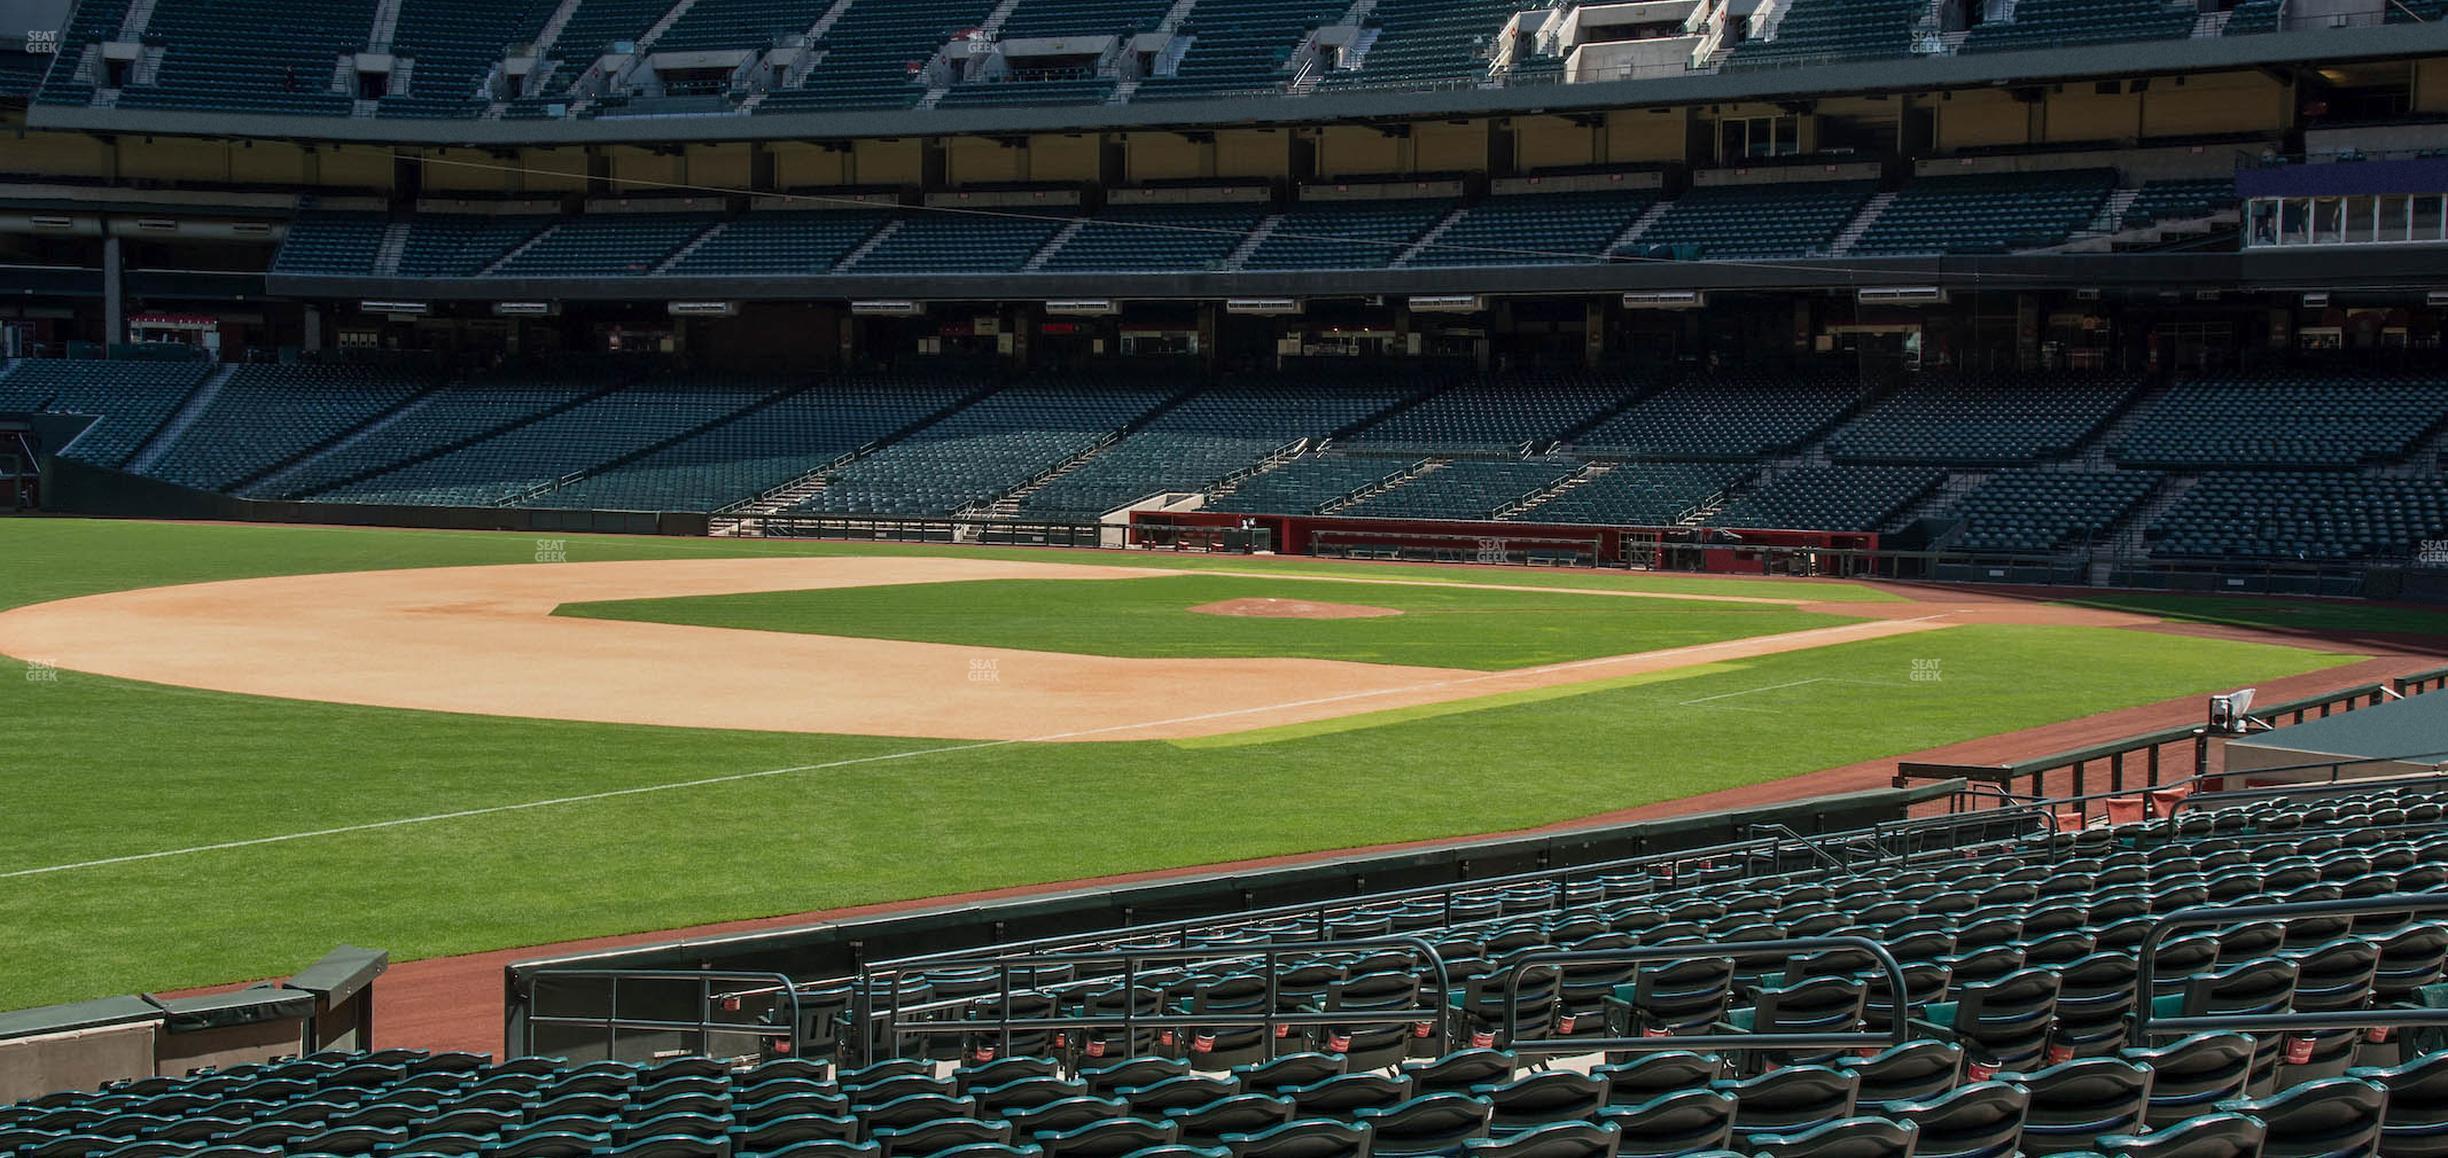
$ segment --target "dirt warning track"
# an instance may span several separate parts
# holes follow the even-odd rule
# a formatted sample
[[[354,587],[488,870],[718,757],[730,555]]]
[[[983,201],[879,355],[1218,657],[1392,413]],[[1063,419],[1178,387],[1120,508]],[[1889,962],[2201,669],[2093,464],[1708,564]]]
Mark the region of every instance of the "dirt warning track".
[[[1918,604],[1846,604],[1845,612],[1898,615],[1806,631],[1498,672],[1293,658],[1133,658],[553,616],[560,603],[973,580],[1036,579],[1123,582],[1177,574],[1150,568],[924,557],[810,557],[577,563],[355,572],[218,582],[87,596],[0,612],[0,652],[77,671],[217,691],[387,707],[598,722],[999,741],[1135,740],[1207,736],[1589,681],[1935,629],[1981,618],[1980,610]]]

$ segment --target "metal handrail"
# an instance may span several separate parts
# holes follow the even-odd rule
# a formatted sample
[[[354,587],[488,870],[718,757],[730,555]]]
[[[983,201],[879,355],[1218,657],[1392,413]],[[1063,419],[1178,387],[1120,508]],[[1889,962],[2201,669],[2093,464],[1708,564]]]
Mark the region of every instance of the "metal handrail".
[[[1263,1026],[1269,1058],[1275,1055],[1278,1026],[1322,1024],[1369,1024],[1430,1021],[1439,1054],[1446,1052],[1450,1032],[1444,1016],[1445,995],[1451,991],[1450,970],[1441,952],[1425,937],[1401,936],[1360,940],[1273,942],[1262,945],[1207,948],[1157,948],[1085,953],[1044,954],[971,961],[969,967],[988,966],[998,970],[1000,1009],[994,1019],[958,1021],[903,1021],[902,1013],[971,1005],[977,996],[904,1009],[898,1002],[900,986],[893,983],[880,1026],[874,1006],[876,983],[910,972],[900,965],[861,970],[852,995],[855,1048],[864,1065],[878,1031],[891,1039],[896,1055],[903,1037],[974,1033],[991,1026],[1007,1054],[1016,1030],[1118,1027],[1134,1042],[1137,1028]],[[1213,1011],[1183,1014],[1140,1014],[1126,995],[1120,1014],[1016,1018],[1011,1015],[1014,969],[1040,970],[1071,965],[1121,964],[1124,972],[1116,979],[1125,991],[1137,990],[1138,965],[1143,961],[1193,962],[1262,960],[1266,987],[1263,1009],[1255,1012]],[[1434,979],[1434,1004],[1424,1009],[1280,1011],[1280,958],[1286,953],[1359,953],[1396,948],[1411,950]],[[935,962],[934,968],[960,967],[958,962]]]
[[[2137,948],[2133,1034],[2137,1041],[2147,1041],[2152,1034],[2168,1038],[2196,1032],[2227,1031],[2245,1032],[2448,1025],[2448,1009],[2374,1009],[2282,1014],[2210,1014],[2153,1018],[2152,1003],[2156,979],[2155,956],[2162,943],[2177,929],[2254,920],[2282,920],[2298,917],[2388,913],[2448,912],[2448,894],[2388,894],[2364,898],[2267,904],[2252,903],[2192,906],[2177,910],[2154,924]]]
[[[1746,828],[1752,834],[1765,834],[1776,842],[1773,846],[1780,855],[1786,838],[1798,844],[1818,862],[1835,871],[1849,875],[1857,875],[1850,865],[1786,824],[1780,823],[1752,824]]]
[[[2360,792],[2366,784],[2374,791],[2421,782],[2433,778],[2419,772],[2400,776],[2344,777],[2339,770],[2356,765],[2402,762],[2407,757],[2385,756],[2317,761],[2252,769],[2251,774],[2329,771],[2329,779],[2268,788],[2190,793],[2171,804],[2165,820],[2172,821],[2177,811],[2190,804],[2233,800],[2257,795],[2328,794],[2346,787]],[[1994,797],[1999,803],[1996,809],[1963,811],[1955,815],[1975,817],[2015,808],[2033,808],[2045,813],[2080,807],[2089,803],[2222,781],[2245,772],[2224,771],[2191,775],[2131,788],[2115,788],[2056,797],[2014,792],[2001,783],[1970,783],[1957,793],[1958,797]],[[2448,773],[2437,777],[2442,788],[2448,790]]]
[[[1887,1047],[1906,1045],[1912,1037],[1908,1018],[1898,1015],[1887,1031],[1756,1034],[1718,1034],[1615,1038],[1515,1039],[1511,1033],[1518,1019],[1522,979],[1533,969],[1551,970],[1561,980],[1563,967],[1572,964],[1631,963],[1711,957],[1753,957],[1831,949],[1855,949],[1870,953],[1884,972],[1899,1008],[1909,990],[1899,962],[1885,945],[1866,937],[1845,935],[1749,942],[1712,942],[1690,941],[1602,950],[1556,950],[1524,954],[1504,976],[1505,1014],[1504,1047],[1527,1053],[1580,1053],[1673,1050],[1734,1050]]]
[[[708,1046],[716,1033],[748,1034],[783,1041],[783,1051],[795,1055],[803,1022],[799,992],[783,974],[755,971],[605,969],[597,968],[543,969],[532,975],[537,989],[550,981],[600,977],[610,982],[603,1018],[528,1012],[520,1019],[522,1054],[536,1054],[535,1032],[539,1025],[572,1025],[601,1026],[605,1034],[605,1053],[611,1057],[618,1033],[625,1029],[665,1032],[696,1032],[705,1036]],[[694,981],[698,986],[700,1018],[696,1021],[619,1017],[620,989],[623,980]],[[714,984],[729,981],[782,982],[778,989],[726,990],[719,997],[776,994],[776,1000],[787,1005],[788,1022],[774,1026],[717,1022],[702,1016],[718,997]]]
[[[2222,807],[2251,800],[2276,799],[2294,796],[2335,795],[2342,786],[2360,793],[2422,787],[2448,790],[2448,772],[2414,773],[2399,776],[2344,778],[2337,775],[2338,770],[2351,765],[2400,762],[2402,757],[2370,757],[2251,770],[2255,772],[2288,772],[2327,769],[2333,774],[2328,780],[2275,785],[2190,794],[2170,804],[2166,820],[2171,827],[2186,807]]]
[[[1571,886],[1595,877],[1619,875],[1694,862],[1717,862],[1758,852],[1775,852],[1775,840],[1753,839],[1672,852],[1648,854],[1586,864],[1538,869],[1501,876],[1435,884],[1324,901],[1310,901],[1250,910],[1225,917],[1209,916],[1149,925],[1122,927],[1008,943],[985,954],[974,948],[896,958],[866,968],[908,971],[918,966],[942,967],[963,961],[975,964],[1007,957],[1042,961],[1063,946],[1184,935],[1225,925],[1243,926],[1290,918],[1308,919],[1321,939],[1330,918],[1371,907],[1432,898],[1444,904],[1439,924],[1453,925],[1452,906],[1460,893],[1494,893],[1531,884],[1553,885],[1550,910],[1571,906]],[[1184,942],[1168,951],[1201,948]]]

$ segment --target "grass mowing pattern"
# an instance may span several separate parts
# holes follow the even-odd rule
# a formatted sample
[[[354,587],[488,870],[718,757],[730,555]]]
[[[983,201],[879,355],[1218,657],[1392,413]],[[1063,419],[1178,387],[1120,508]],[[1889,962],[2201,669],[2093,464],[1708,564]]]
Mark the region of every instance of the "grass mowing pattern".
[[[0,880],[0,1008],[259,977],[291,969],[341,941],[386,947],[403,959],[1109,873],[1527,826],[1745,784],[2127,706],[2309,671],[2348,660],[2301,649],[2095,629],[1974,626],[1715,665],[1685,676],[1444,712],[1397,711],[1223,745],[1148,743],[975,747],[819,771]],[[7,720],[8,807],[0,811],[0,872],[770,769],[929,750],[926,742],[513,720],[262,699],[57,672],[56,682],[28,682],[17,661],[0,660],[0,719]],[[0,605],[162,583],[333,570],[526,561],[534,544],[522,535],[0,520]],[[570,538],[572,559],[828,553],[839,546]],[[1680,589],[1752,594],[1865,590],[1841,585],[1675,578]],[[1660,589],[1649,577],[1524,572],[1518,578]],[[1914,660],[1938,660],[1936,682],[1912,682]]]
[[[559,615],[1143,658],[1293,657],[1494,671],[1840,625],[1854,620],[1778,606],[1483,589],[1188,574],[1144,579],[971,581],[566,604]],[[1238,618],[1191,612],[1189,608],[1233,599],[1265,597],[1399,609],[1401,616],[1334,620]]]

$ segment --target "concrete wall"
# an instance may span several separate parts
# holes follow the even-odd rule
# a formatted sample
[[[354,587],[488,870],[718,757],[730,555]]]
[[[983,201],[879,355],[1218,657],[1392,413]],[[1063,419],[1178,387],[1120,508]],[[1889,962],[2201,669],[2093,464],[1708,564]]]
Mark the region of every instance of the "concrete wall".
[[[104,1082],[156,1074],[155,1049],[160,1033],[159,1022],[149,1021],[0,1040],[0,1104],[67,1089],[93,1089]]]

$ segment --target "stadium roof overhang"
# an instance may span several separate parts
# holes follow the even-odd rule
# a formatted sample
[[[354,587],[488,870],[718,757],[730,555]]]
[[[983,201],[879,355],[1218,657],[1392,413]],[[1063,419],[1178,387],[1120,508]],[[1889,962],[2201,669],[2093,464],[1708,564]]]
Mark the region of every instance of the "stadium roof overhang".
[[[2280,70],[2448,54],[2448,22],[2053,48],[2026,52],[1893,58],[1820,65],[1593,83],[1457,89],[1353,89],[1294,96],[1217,97],[1090,106],[858,111],[568,120],[432,120],[313,117],[35,104],[27,111],[30,128],[309,141],[481,147],[563,144],[835,139],[1031,132],[1185,129],[1546,113],[1793,98],[1840,93],[1907,93],[2260,68]]]
[[[1568,295],[1657,290],[1796,292],[1843,291],[1868,287],[1933,286],[1961,292],[2099,291],[2129,298],[2190,291],[2285,292],[2311,290],[2421,293],[2448,285],[2436,247],[2316,251],[1831,259],[1770,262],[1637,262],[1606,265],[1449,269],[1152,274],[1105,273],[765,278],[511,278],[389,279],[280,275],[267,278],[266,290],[278,296],[310,299],[391,298],[426,301],[649,301],[682,300],[780,301],[882,299],[933,301],[1022,301],[1092,298],[1119,300],[1211,300],[1253,296],[1317,298],[1407,294]]]

